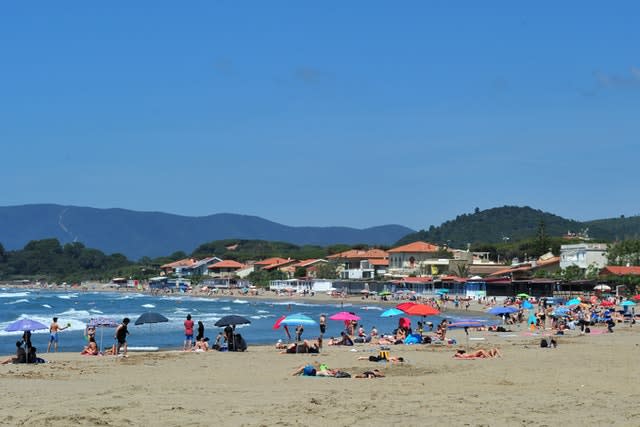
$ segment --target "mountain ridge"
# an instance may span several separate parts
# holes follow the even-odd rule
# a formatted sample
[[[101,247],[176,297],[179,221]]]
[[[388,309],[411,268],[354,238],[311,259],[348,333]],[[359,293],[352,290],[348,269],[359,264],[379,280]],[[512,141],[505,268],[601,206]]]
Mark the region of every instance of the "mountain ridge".
[[[386,245],[391,244],[414,230],[397,224],[382,225],[360,229],[349,227],[332,226],[326,227],[301,226],[294,227],[281,224],[257,216],[227,213],[219,213],[195,217],[159,212],[146,212],[117,208],[97,208],[52,204],[31,204],[0,207],[0,241],[7,250],[21,249],[29,241],[56,237],[62,244],[77,241],[107,253],[120,253],[134,259],[146,256],[152,257],[165,255],[178,251],[190,252],[205,242],[228,239],[251,239],[289,242],[301,245],[359,244]]]

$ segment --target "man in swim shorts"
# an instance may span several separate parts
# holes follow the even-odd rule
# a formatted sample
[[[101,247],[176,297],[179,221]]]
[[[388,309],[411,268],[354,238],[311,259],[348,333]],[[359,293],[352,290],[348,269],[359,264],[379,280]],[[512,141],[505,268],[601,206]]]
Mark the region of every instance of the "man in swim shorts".
[[[57,322],[58,318],[53,316],[53,320],[50,326],[49,330],[50,332],[50,336],[48,345],[47,350],[47,354],[50,350],[52,342],[54,345],[54,351],[57,352],[58,350],[58,332],[68,328],[70,325],[64,327],[60,327]]]

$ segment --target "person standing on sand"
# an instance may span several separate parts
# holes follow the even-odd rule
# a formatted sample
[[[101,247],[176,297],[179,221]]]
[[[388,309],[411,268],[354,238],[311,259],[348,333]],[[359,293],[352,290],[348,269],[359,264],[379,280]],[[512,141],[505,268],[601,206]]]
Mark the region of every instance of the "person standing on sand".
[[[321,337],[326,331],[326,316],[325,314],[321,314],[319,320],[319,324]]]
[[[184,351],[188,351],[191,350],[193,339],[194,322],[193,321],[190,314],[188,314],[185,321],[184,320],[185,335],[185,339],[183,349]]]
[[[53,316],[53,320],[49,329],[50,333],[50,337],[47,349],[47,354],[50,350],[52,342],[54,345],[54,352],[58,352],[58,332],[59,332],[70,327],[70,324],[64,327],[60,327],[57,322],[58,318]]]
[[[114,355],[118,355],[121,348],[125,351],[123,353],[123,357],[127,357],[127,346],[126,337],[129,333],[128,330],[128,326],[130,319],[125,317],[122,322],[117,328],[114,338],[118,341],[115,350]]]
[[[197,331],[196,342],[200,341],[205,338],[204,333],[204,329],[205,331],[204,325],[202,321],[198,321],[198,326]]]

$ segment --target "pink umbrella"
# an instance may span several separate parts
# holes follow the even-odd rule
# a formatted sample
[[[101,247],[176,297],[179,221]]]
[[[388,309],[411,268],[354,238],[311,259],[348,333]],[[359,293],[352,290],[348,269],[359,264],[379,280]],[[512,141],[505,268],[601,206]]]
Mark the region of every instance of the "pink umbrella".
[[[273,326],[273,329],[279,329],[283,320],[287,317],[286,315],[282,315],[279,319],[277,319]],[[290,338],[291,340],[291,336],[287,325],[282,325],[289,340]]]
[[[332,320],[343,321],[357,321],[361,319],[360,317],[354,314],[347,312],[340,312],[330,316],[331,321]]]

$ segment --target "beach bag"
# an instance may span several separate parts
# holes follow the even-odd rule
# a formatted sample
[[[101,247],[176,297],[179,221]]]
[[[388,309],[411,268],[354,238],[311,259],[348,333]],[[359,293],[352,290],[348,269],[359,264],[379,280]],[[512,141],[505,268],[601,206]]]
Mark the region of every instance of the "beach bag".
[[[348,373],[343,371],[337,371],[335,375],[336,378],[349,378],[352,376]]]
[[[543,348],[547,348],[548,346],[548,341],[545,339],[541,339],[540,343],[540,347]]]

